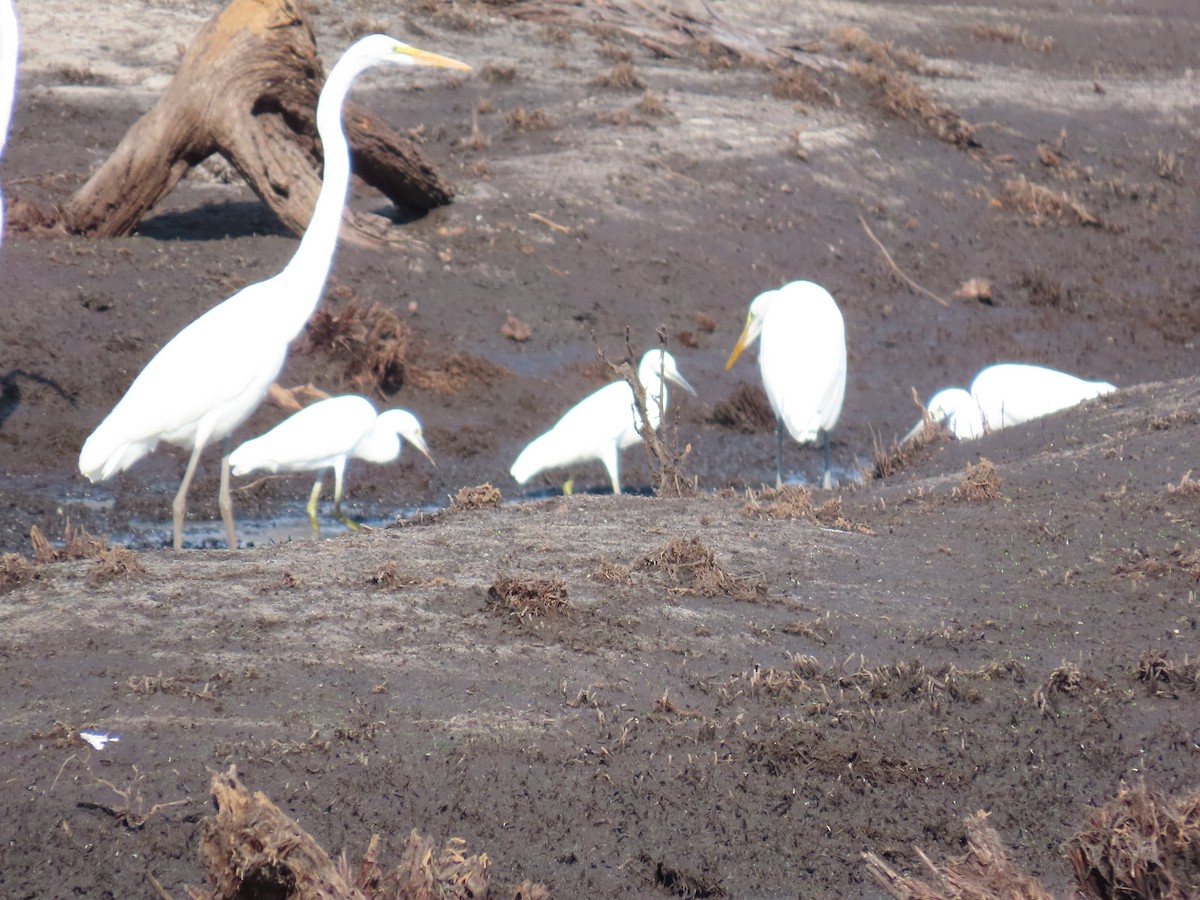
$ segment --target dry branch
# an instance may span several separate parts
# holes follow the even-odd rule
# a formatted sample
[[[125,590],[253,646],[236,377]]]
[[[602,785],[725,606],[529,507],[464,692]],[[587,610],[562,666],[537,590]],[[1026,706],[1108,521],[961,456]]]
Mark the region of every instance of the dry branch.
[[[324,78],[311,27],[293,0],[235,0],[209,20],[187,50],[178,73],[155,108],[135,123],[104,165],[80,188],[63,210],[63,223],[68,230],[97,238],[131,234],[145,215],[172,190],[189,169],[216,152],[224,156],[293,233],[301,234],[308,225],[321,184],[321,151],[315,124],[315,107]],[[423,211],[449,202],[452,192],[415,147],[359,105],[346,103],[344,120],[355,173],[399,206]],[[365,245],[402,241],[386,218],[349,211],[345,212],[346,238]]]
[[[882,254],[891,271],[912,289],[933,299],[944,307],[948,307],[949,303],[938,295],[921,286],[899,268],[889,251],[875,235],[863,217],[859,215],[859,221],[868,236]]]

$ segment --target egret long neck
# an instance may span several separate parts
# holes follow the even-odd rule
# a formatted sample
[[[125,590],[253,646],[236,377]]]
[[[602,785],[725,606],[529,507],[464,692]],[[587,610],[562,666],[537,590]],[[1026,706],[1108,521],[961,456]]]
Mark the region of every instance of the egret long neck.
[[[349,148],[341,124],[342,104],[355,77],[370,64],[344,56],[329,74],[318,100],[316,118],[318,132],[323,146],[324,164],[323,182],[309,224],[293,257],[281,274],[282,278],[295,277],[304,286],[323,285],[328,275],[337,243],[350,177]],[[289,310],[299,318],[302,314],[297,330],[308,320],[319,301],[322,292],[318,287],[306,309]]]

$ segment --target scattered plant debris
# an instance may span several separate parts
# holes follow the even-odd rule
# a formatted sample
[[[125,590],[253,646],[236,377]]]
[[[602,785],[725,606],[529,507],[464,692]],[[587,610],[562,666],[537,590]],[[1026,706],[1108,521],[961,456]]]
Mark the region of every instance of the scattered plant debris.
[[[823,85],[813,73],[806,69],[798,67],[776,69],[772,86],[772,94],[777,98],[824,106],[834,105],[833,93]]]
[[[518,132],[527,132],[550,129],[554,127],[551,119],[544,109],[528,110],[524,108],[517,108],[506,114],[506,124],[510,130]]]
[[[228,900],[248,896],[284,896],[300,898],[342,898],[346,900],[380,900],[403,897],[418,900],[460,900],[499,895],[488,884],[489,861],[486,854],[467,855],[463,840],[452,837],[440,848],[413,829],[398,867],[386,873],[378,861],[379,835],[373,835],[356,873],[343,856],[336,864],[306,831],[285,815],[261,791],[251,795],[241,783],[233,766],[225,773],[213,775],[211,790],[217,813],[201,821],[201,854],[211,887],[204,891],[192,891],[196,900]],[[545,886],[525,881],[506,895],[527,900],[550,900]]]
[[[1178,900],[1200,896],[1200,856],[1196,853],[1200,842],[1200,790],[1195,789],[1178,796],[1151,790],[1142,782],[1130,787],[1123,784],[1115,797],[1099,808],[1090,811],[1083,829],[1066,842],[1064,849],[1071,862],[1082,896],[1096,900],[1112,898],[1167,898]]]
[[[367,307],[357,300],[350,300],[339,314],[321,306],[312,316],[297,352],[305,354],[325,353],[342,363],[344,382],[359,393],[390,395],[399,390],[406,380],[411,332],[409,327],[394,311],[376,302]]]
[[[1157,176],[1162,179],[1177,184],[1183,184],[1183,159],[1174,152],[1165,152],[1161,149],[1157,151],[1154,169]]]
[[[968,466],[966,474],[960,485],[953,490],[952,495],[955,499],[970,501],[989,501],[1002,499],[1001,488],[1003,481],[992,462],[984,457],[980,457],[979,461]]]
[[[646,86],[636,71],[632,63],[628,61],[620,61],[609,71],[598,75],[592,79],[592,84],[603,87],[608,87],[626,91],[645,90]]]
[[[667,112],[665,103],[661,98],[650,89],[646,89],[639,101],[635,106],[635,110],[643,115],[651,117],[660,117],[665,116]]]
[[[1172,661],[1164,651],[1147,651],[1140,657],[1136,671],[1137,679],[1146,684],[1151,693],[1158,696],[1178,697],[1180,691],[1194,692],[1200,689],[1200,663],[1185,656],[1181,662]]]
[[[451,505],[454,510],[496,509],[500,507],[502,499],[501,491],[490,483],[485,483],[475,486],[465,486],[459,489],[455,496],[451,498]]]
[[[137,770],[134,766],[134,777],[128,786],[122,789],[106,779],[97,779],[97,783],[113,792],[122,802],[118,804],[106,804],[88,801],[81,801],[76,804],[79,808],[98,810],[112,816],[127,829],[139,831],[151,818],[164,810],[192,803],[190,798],[163,803],[155,803],[147,809],[139,784],[145,776],[137,775]]]
[[[776,418],[762,385],[740,381],[726,399],[716,402],[708,418],[709,422],[721,426],[735,429],[744,433],[754,433],[772,430],[776,427]]]
[[[819,506],[814,505],[812,491],[807,487],[796,485],[785,485],[780,488],[765,487],[757,493],[748,489],[746,493],[747,501],[742,510],[744,515],[755,515],[770,519],[807,519],[835,529],[866,534],[875,534],[869,527],[850,522],[842,513],[842,497],[834,497]]]
[[[1065,191],[1056,191],[1028,180],[1023,174],[1016,178],[1005,180],[1000,207],[1024,214],[1028,223],[1039,226],[1047,222],[1061,222],[1073,217],[1080,225],[1101,227],[1104,223],[1080,201]]]
[[[545,579],[510,575],[502,573],[496,576],[487,593],[487,601],[498,614],[511,615],[523,620],[567,613],[572,609],[568,599],[565,584],[561,579]]]
[[[1027,49],[1035,50],[1045,53],[1053,49],[1054,45],[1054,38],[1047,37],[1039,39],[1030,34],[1026,29],[1018,25],[1007,23],[998,24],[992,23],[973,23],[966,28],[975,40],[1009,44],[1016,44]]]
[[[517,70],[515,65],[503,64],[488,62],[481,66],[479,70],[479,77],[484,80],[494,83],[512,83],[515,79]]]
[[[526,323],[509,314],[506,319],[505,323],[501,326],[500,333],[504,337],[519,343],[527,341],[532,335],[532,328]]]
[[[31,526],[30,537],[34,552],[34,561],[44,564],[61,561],[97,558],[106,548],[107,542],[93,536],[84,528],[75,528],[68,518],[65,524],[63,545],[61,549],[53,547],[37,525]]]
[[[851,75],[873,91],[874,102],[882,110],[898,117],[914,121],[922,125],[943,141],[965,148],[978,146],[974,127],[946,105],[934,99],[922,89],[908,76],[892,67],[871,63],[852,62],[849,70]]]
[[[1080,697],[1105,694],[1107,685],[1099,679],[1084,673],[1073,663],[1065,662],[1050,673],[1045,683],[1033,693],[1033,703],[1043,714],[1050,715],[1057,711],[1057,700],[1060,696]]]
[[[632,571],[630,567],[602,559],[591,577],[596,580],[627,584],[633,584]]]
[[[726,892],[719,877],[705,872],[697,873],[683,867],[668,863],[665,859],[652,859],[643,855],[642,862],[648,866],[653,866],[653,880],[654,884],[678,896],[686,898],[713,898],[726,896]]]
[[[856,52],[866,57],[870,62],[896,69],[902,68],[919,75],[936,76],[945,74],[941,69],[933,64],[923,55],[911,49],[897,46],[892,42],[886,42],[873,39],[863,28],[856,26],[840,26],[832,30],[830,37],[842,50]]]
[[[1183,496],[1194,496],[1200,493],[1200,482],[1191,478],[1192,471],[1190,468],[1181,478],[1178,484],[1168,484],[1167,489],[1168,494]]]
[[[139,562],[136,551],[121,547],[110,547],[99,552],[96,557],[96,562],[87,577],[88,585],[97,586],[119,577],[127,578],[136,575],[145,574],[145,567]]]
[[[964,820],[967,836],[967,852],[961,857],[939,867],[923,852],[918,849],[918,854],[934,880],[928,883],[914,877],[901,875],[874,852],[863,853],[869,873],[888,895],[903,900],[984,900],[988,898],[1009,898],[1013,900],[1055,900],[1038,881],[1021,873],[1009,859],[1000,837],[987,823],[987,812],[980,811]]]
[[[748,584],[717,564],[713,552],[701,543],[698,537],[687,538],[673,538],[656,550],[638,559],[633,566],[633,570],[654,570],[663,572],[671,583],[678,586],[673,591],[707,597],[725,596],[738,601],[761,602],[766,599],[766,589],[763,583]]]
[[[407,381],[412,387],[444,396],[456,394],[472,384],[491,385],[511,375],[508,370],[484,358],[465,354],[454,354],[445,358],[435,367],[408,365],[407,370]]]
[[[1057,308],[1063,307],[1071,298],[1070,291],[1061,279],[1054,278],[1043,270],[1037,269],[1022,274],[1018,282],[1019,286],[1026,290],[1030,304],[1034,306]]]
[[[0,557],[0,593],[9,592],[27,583],[40,578],[43,571],[40,566],[21,555],[16,553],[8,553]]]

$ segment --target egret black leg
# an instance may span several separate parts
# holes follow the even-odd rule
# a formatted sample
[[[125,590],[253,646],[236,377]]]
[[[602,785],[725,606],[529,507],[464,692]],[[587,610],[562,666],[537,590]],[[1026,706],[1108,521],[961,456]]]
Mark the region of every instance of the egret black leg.
[[[783,443],[784,425],[782,419],[777,416],[777,427],[776,431],[777,441],[777,475],[776,488],[779,489],[783,487],[782,472],[782,461]]]
[[[823,438],[824,464],[824,468],[823,487],[828,490],[832,488],[832,483],[830,461],[830,435],[828,430],[822,430]]]

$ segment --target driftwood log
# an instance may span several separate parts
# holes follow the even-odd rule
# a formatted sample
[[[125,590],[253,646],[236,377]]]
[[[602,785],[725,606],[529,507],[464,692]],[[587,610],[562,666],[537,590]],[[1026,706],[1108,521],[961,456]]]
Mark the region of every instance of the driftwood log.
[[[134,124],[106,163],[80,188],[63,210],[63,224],[69,231],[98,238],[127,235],[191,168],[216,152],[224,156],[291,231],[300,235],[307,226],[321,185],[321,150],[315,122],[316,103],[325,78],[312,29],[293,0],[234,0],[212,17],[187,49],[178,73],[157,105]],[[423,211],[449,202],[452,192],[415,146],[358,104],[346,102],[343,117],[355,173],[398,206]],[[358,243],[370,245],[402,241],[387,219],[346,210],[344,237]]]

